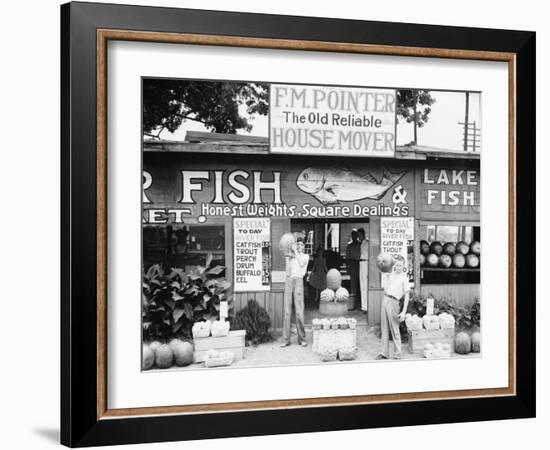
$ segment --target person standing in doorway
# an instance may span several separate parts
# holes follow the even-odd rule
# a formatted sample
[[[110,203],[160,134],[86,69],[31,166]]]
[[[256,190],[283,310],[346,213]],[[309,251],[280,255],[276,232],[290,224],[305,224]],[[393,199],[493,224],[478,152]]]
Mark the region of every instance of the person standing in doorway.
[[[401,255],[395,258],[395,263],[391,272],[382,276],[384,292],[381,307],[381,327],[382,351],[375,359],[389,359],[389,334],[391,333],[395,348],[394,359],[402,359],[401,347],[400,322],[404,322],[409,300],[409,294],[410,288],[407,274],[404,270],[404,259]],[[403,307],[400,312],[400,300],[404,297]]]
[[[346,262],[349,269],[350,281],[350,293],[354,300],[360,297],[359,269],[361,252],[361,243],[359,240],[359,234],[357,230],[353,229],[351,233],[350,240],[346,247]]]
[[[365,235],[365,231],[362,227],[358,231],[358,236],[360,243],[359,275],[360,292],[361,304],[361,309],[367,314],[368,296],[368,269],[369,247],[369,242]]]
[[[294,304],[298,343],[303,347],[307,346],[305,333],[304,318],[304,286],[303,279],[306,272],[310,256],[304,253],[304,241],[302,237],[298,237],[290,252],[287,256],[285,288],[284,293],[283,341],[280,347],[286,347],[290,345],[290,331],[292,308]]]
[[[319,301],[319,293],[327,287],[326,279],[326,275],[328,270],[326,264],[324,253],[322,246],[318,246],[314,258],[313,265],[309,279],[309,283],[315,290],[315,302]]]

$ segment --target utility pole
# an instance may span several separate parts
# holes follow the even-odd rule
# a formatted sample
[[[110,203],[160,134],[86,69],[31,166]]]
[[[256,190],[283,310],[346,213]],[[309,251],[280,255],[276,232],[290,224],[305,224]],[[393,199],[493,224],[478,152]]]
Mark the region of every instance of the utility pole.
[[[464,151],[466,152],[468,149],[468,131],[469,121],[468,123],[469,117],[469,92],[466,92],[465,95],[465,110],[464,131]]]

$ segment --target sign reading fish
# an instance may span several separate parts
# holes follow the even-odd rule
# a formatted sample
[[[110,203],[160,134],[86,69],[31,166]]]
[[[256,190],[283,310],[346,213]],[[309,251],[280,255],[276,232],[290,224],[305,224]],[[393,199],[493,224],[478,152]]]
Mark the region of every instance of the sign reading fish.
[[[144,223],[153,224],[178,223],[204,223],[216,217],[305,218],[333,217],[350,218],[373,216],[410,216],[414,205],[407,201],[407,191],[412,192],[414,181],[413,173],[401,162],[387,168],[381,161],[363,160],[364,164],[358,163],[351,169],[326,165],[284,167],[279,161],[264,161],[259,158],[248,157],[230,167],[218,163],[189,160],[185,154],[167,155],[162,158],[170,158],[170,166],[161,164],[158,155],[154,160],[147,154],[144,164],[142,199]]]
[[[355,87],[271,84],[270,89],[270,151],[274,153],[336,155],[382,157],[393,157],[395,149],[396,105],[396,91],[392,89],[379,89]]]

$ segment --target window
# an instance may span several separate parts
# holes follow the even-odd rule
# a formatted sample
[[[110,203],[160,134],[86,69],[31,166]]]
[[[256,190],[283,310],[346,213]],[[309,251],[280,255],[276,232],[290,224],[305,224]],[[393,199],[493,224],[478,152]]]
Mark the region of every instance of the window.
[[[431,224],[421,226],[420,258],[421,274],[421,284],[476,284],[480,282],[480,248],[477,244],[480,240],[480,226],[464,225]]]
[[[225,230],[223,225],[167,225],[163,226],[143,226],[143,262],[145,270],[154,263],[162,264],[165,268],[176,267],[186,270],[191,270],[199,266],[206,266],[207,260],[211,259],[210,266],[217,265],[225,266]]]

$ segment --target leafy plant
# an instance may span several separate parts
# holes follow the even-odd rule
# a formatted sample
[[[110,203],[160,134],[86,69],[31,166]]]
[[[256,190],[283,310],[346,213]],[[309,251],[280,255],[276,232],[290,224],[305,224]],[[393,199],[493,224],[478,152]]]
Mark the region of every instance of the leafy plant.
[[[225,271],[225,267],[219,265],[207,268],[201,266],[192,272],[186,272],[180,268],[172,268],[166,273],[160,264],[154,264],[143,274],[142,297],[142,332],[144,340],[154,340],[167,341],[176,337],[187,338],[191,336],[191,329],[194,321],[208,320],[218,317],[221,300],[228,300],[230,310],[232,306],[231,298],[228,294],[230,287],[230,283],[219,276]]]
[[[272,341],[273,338],[269,331],[271,327],[271,320],[266,310],[262,307],[253,299],[249,299],[246,306],[236,313],[231,322],[231,329],[242,329],[246,330],[246,336],[247,344],[250,343],[254,345],[261,343]]]

